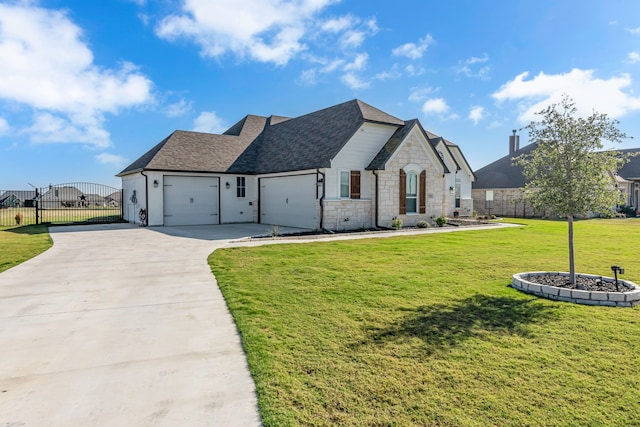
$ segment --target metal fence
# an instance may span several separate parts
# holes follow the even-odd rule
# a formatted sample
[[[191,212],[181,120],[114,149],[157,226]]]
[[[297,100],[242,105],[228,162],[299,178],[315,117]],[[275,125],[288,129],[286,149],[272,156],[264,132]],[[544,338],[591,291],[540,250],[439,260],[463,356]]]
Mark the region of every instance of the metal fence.
[[[118,222],[122,220],[122,190],[96,183],[79,182],[53,185],[46,187],[27,190],[0,190],[0,226],[39,224],[78,224]]]

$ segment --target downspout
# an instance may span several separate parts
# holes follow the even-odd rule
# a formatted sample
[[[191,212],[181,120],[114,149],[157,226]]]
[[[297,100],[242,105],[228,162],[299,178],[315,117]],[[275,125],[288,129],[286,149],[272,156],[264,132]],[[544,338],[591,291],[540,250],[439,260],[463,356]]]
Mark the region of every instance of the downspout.
[[[143,225],[145,228],[148,224],[148,176],[144,174],[144,170],[143,170],[139,173],[145,177],[145,205],[144,214],[142,209],[140,210],[139,215]]]
[[[320,220],[319,229],[323,231],[324,212],[324,208],[323,204],[325,196],[326,175],[318,169],[317,170],[317,174],[322,175],[322,196],[321,196],[319,201],[320,207]],[[317,188],[318,181],[317,179],[316,188]]]
[[[373,173],[375,177],[375,198],[374,211],[375,227],[376,229],[380,228],[378,223],[379,209],[379,176],[377,172],[379,171],[373,169]]]

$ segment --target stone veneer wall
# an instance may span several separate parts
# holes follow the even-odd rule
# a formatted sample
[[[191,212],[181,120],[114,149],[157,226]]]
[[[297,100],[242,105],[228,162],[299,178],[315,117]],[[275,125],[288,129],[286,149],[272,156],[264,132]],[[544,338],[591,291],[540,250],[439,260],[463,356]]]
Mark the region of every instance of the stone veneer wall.
[[[341,200],[324,200],[324,223],[323,225],[325,229],[338,231],[358,229],[362,227],[366,228],[370,228],[375,226],[373,214],[373,201],[366,199],[355,200],[351,199],[345,199]]]
[[[530,274],[555,274],[568,277],[570,273],[556,272],[529,272],[512,275],[512,287],[526,293],[533,294],[542,297],[555,300],[580,304],[626,307],[632,307],[640,304],[640,288],[635,283],[619,279],[618,284],[632,290],[628,292],[609,292],[591,291],[561,288],[553,286],[536,284],[527,280]],[[577,274],[576,276],[588,277],[603,280],[601,281],[613,282],[614,278],[583,274]]]
[[[402,218],[404,226],[413,226],[419,221],[432,219],[446,213],[443,206],[443,195],[444,179],[442,175],[436,168],[422,146],[422,141],[412,132],[411,134],[388,163],[384,171],[379,171],[379,213],[378,224],[383,227],[390,227],[394,218]],[[399,171],[408,164],[416,164],[426,167],[426,214],[399,214]]]

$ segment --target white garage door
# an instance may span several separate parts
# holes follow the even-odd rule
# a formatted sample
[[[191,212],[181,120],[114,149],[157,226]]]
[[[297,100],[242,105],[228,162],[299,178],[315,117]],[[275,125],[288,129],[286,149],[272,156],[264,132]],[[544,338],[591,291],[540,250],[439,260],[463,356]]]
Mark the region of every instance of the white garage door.
[[[219,208],[218,204],[219,192],[219,179],[212,177],[198,177],[164,176],[164,225],[192,225],[219,224]]]
[[[313,229],[317,227],[316,208],[318,204],[316,197],[316,175],[301,175],[290,177],[260,178],[261,223]]]

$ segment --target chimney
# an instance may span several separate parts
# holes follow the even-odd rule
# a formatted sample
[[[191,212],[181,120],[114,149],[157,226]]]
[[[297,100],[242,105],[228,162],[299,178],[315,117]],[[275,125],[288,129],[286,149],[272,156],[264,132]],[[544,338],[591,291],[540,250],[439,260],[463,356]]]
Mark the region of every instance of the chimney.
[[[509,155],[512,156],[515,152],[519,150],[519,135],[516,135],[517,130],[513,130],[513,135],[509,136]]]

